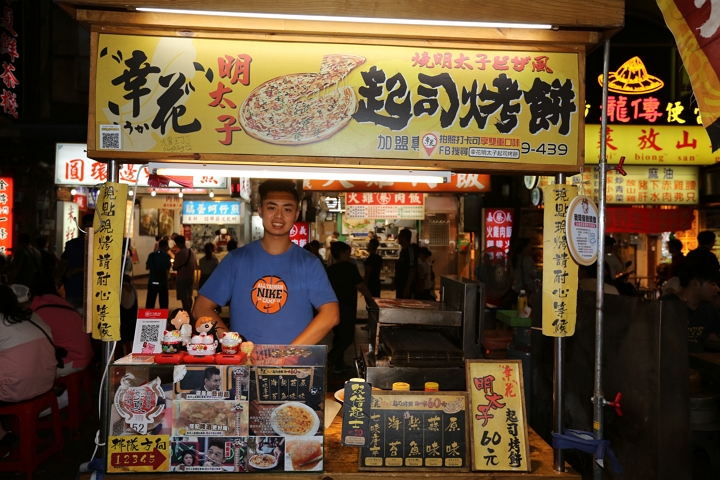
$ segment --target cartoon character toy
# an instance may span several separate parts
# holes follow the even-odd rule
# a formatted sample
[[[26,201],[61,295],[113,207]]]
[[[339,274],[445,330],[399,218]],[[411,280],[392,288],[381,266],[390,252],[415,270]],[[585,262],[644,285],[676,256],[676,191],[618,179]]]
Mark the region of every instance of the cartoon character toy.
[[[180,332],[180,336],[184,346],[187,345],[191,339],[193,329],[191,323],[191,319],[190,314],[185,310],[180,308],[175,310],[174,310],[170,316],[169,322],[174,328]]]
[[[215,354],[218,343],[212,334],[209,335],[203,332],[198,335],[193,336],[189,345],[188,343],[188,353],[192,355],[213,355]]]

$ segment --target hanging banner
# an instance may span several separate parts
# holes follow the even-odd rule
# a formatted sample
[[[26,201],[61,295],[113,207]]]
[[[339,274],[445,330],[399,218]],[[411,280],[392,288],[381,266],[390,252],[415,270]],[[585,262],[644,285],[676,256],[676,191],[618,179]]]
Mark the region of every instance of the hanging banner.
[[[12,177],[0,177],[0,255],[7,255],[12,252],[13,229],[14,188],[14,181]]]
[[[105,341],[120,341],[120,298],[118,294],[121,288],[122,275],[123,243],[123,228],[125,223],[128,186],[123,184],[107,182],[101,187],[98,195],[96,212],[93,223],[94,235],[94,254],[92,260],[92,316],[93,338]]]
[[[597,260],[598,242],[598,210],[591,198],[584,196],[578,196],[572,200],[567,211],[566,224],[566,231],[569,250],[574,260],[581,265],[591,265]]]
[[[399,192],[451,193],[470,193],[491,192],[490,175],[478,174],[453,174],[450,182],[441,184],[430,183],[394,182],[364,182],[341,180],[303,180],[303,190],[310,191],[329,191],[333,192],[352,191],[365,191],[380,192],[384,191]]]
[[[341,45],[100,34],[97,50],[94,140],[96,152],[150,152],[183,156],[216,154],[273,155],[428,160],[416,164],[438,169],[439,161],[474,163],[568,166],[578,165],[581,160],[578,141],[582,120],[578,105],[582,105],[579,66],[581,54],[524,50],[484,50],[362,45]]]
[[[309,222],[296,222],[293,226],[290,232],[290,240],[298,246],[303,247],[310,242],[310,233]]]
[[[87,157],[87,144],[67,144],[57,143],[56,148],[55,185],[92,186],[107,181],[107,164],[93,160]],[[146,166],[140,172],[138,166],[132,163],[122,164],[119,173],[120,183],[125,183],[134,186],[139,173],[140,177],[138,187],[148,187],[149,172]],[[227,189],[227,178],[208,175],[192,176],[194,188],[213,189]],[[178,185],[173,182],[172,185]]]
[[[370,219],[374,218],[407,219],[414,219],[421,220],[425,218],[424,199],[424,195],[420,193],[373,193],[369,192],[361,193],[351,193],[346,194],[346,209],[345,216],[349,218]]]
[[[560,337],[572,336],[575,330],[578,281],[578,266],[573,260],[570,255],[567,236],[566,217],[571,202],[577,195],[577,187],[570,185],[549,185],[544,188],[545,207],[544,211],[543,266],[542,333],[547,336]]]
[[[524,398],[525,394],[523,384],[522,365],[520,360],[466,360],[467,387],[470,392],[472,455],[472,471],[531,471],[531,466]]]
[[[622,155],[626,158],[625,165],[648,165],[652,166],[673,165],[693,166],[702,165],[710,165],[720,162],[720,152],[714,153],[707,135],[702,126],[630,125],[608,125],[606,132],[607,144],[606,156],[609,164],[618,164]],[[600,125],[589,124],[585,125],[585,159],[587,164],[598,164],[600,156]]]
[[[663,14],[666,24],[674,36],[700,110],[702,121],[712,144],[712,151],[716,151],[720,146],[720,93],[717,88],[720,83],[720,52],[717,47],[717,41],[720,37],[717,7],[717,2],[701,0],[656,0]]]

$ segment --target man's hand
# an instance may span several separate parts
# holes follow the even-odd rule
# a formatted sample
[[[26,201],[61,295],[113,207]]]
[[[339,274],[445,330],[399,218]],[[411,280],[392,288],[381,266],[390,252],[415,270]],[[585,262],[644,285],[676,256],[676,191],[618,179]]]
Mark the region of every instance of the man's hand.
[[[327,333],[335,326],[339,323],[339,307],[337,302],[332,302],[323,305],[318,308],[318,313],[304,330],[292,343],[292,345],[314,345],[324,338]]]
[[[213,323],[216,323],[215,327],[218,337],[221,337],[222,333],[229,331],[228,328],[219,316],[214,309],[219,306],[213,301],[202,295],[198,295],[195,301],[192,311],[193,318],[198,319],[205,316],[213,318]]]

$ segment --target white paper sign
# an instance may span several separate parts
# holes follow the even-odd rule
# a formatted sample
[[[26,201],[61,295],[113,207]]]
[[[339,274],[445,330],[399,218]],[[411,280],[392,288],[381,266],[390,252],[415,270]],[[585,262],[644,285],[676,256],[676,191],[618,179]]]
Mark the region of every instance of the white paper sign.
[[[593,201],[588,196],[577,196],[570,203],[567,211],[566,222],[566,230],[567,234],[568,248],[573,258],[578,264],[587,266],[593,264],[597,260],[598,244],[598,211]]]
[[[160,309],[139,309],[135,332],[132,351],[133,354],[155,354],[162,353],[162,347],[161,343],[167,322],[168,310]]]

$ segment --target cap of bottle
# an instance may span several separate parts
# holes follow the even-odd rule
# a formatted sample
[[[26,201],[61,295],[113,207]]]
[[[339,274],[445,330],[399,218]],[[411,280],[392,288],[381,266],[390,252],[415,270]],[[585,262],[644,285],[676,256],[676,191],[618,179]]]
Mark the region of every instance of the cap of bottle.
[[[519,294],[522,295],[524,295],[526,293],[524,289],[523,289],[521,290],[520,290]]]
[[[361,378],[352,378],[347,381],[349,382],[365,382],[365,379]]]
[[[392,386],[392,390],[399,391],[408,391],[410,390],[410,386],[408,383],[402,382],[394,382]]]
[[[435,392],[439,390],[439,384],[436,382],[426,382],[424,386],[425,391]]]

